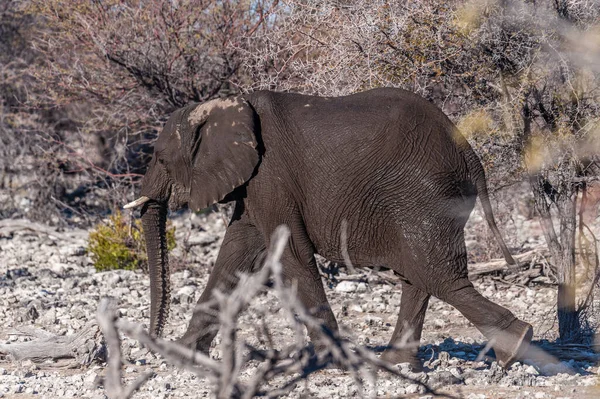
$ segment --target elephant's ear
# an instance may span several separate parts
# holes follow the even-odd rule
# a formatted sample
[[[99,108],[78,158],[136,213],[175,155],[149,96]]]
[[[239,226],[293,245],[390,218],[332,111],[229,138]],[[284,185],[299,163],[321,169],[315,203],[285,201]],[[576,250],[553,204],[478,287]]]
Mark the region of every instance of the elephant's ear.
[[[200,132],[200,143],[196,148],[192,158],[193,166],[192,170],[189,206],[193,211],[198,211],[211,205],[223,199],[237,187],[243,184],[250,179],[259,161],[255,131],[255,113],[251,106],[241,97],[213,100],[195,107],[188,115],[188,122],[191,126],[202,125]]]

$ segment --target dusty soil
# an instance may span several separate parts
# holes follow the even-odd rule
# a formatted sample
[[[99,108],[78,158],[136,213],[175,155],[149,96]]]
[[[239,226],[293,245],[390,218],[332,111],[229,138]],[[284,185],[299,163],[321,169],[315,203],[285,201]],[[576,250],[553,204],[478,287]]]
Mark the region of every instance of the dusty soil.
[[[598,366],[590,349],[577,347],[568,355],[554,343],[557,329],[555,321],[556,287],[543,271],[522,280],[517,276],[493,275],[473,281],[483,295],[508,308],[520,318],[532,324],[535,330],[534,339],[550,354],[559,356],[553,363],[537,364],[516,363],[508,370],[502,370],[491,356],[476,360],[486,343],[483,336],[454,308],[434,298],[430,301],[420,350],[427,372],[416,376],[441,393],[467,398],[600,398]],[[94,319],[100,297],[107,295],[117,298],[120,316],[139,323],[148,323],[149,297],[149,280],[142,272],[124,271],[96,272],[85,250],[86,242],[79,234],[65,241],[71,230],[62,231],[61,238],[24,230],[0,234],[0,344],[22,341],[24,337],[10,333],[18,326],[35,326],[56,334],[73,334]],[[328,297],[345,335],[378,352],[386,344],[394,328],[399,307],[401,290],[384,274],[362,269],[358,275],[347,276],[343,267],[333,278],[323,278]],[[178,247],[172,255],[175,270],[172,274],[172,311],[164,336],[171,339],[180,336],[185,329],[195,303],[206,283],[225,230],[221,214],[213,213],[203,216],[186,214],[175,217]],[[99,376],[103,376],[105,364],[96,361],[90,367],[62,370],[28,362],[14,362],[0,355],[0,398],[59,397],[104,398],[104,389],[97,385]],[[157,373],[134,397],[143,398],[188,397],[211,397],[211,388],[208,381],[172,367],[143,348],[134,340],[124,337],[122,344],[125,358],[124,375],[128,382],[150,368]],[[521,211],[517,196],[501,197],[500,223],[514,252],[522,252],[538,248],[541,254],[545,245],[538,222]],[[259,318],[264,317],[273,329],[276,346],[291,340],[293,333],[274,294],[268,291],[256,298],[240,320],[240,333],[247,341],[258,345],[256,326]],[[340,369],[327,369],[310,376],[307,384],[301,384],[288,396],[293,397],[341,398],[358,396],[358,390],[349,374]],[[434,397],[412,382],[380,372],[375,387],[367,384],[366,395],[385,397]],[[495,254],[496,249],[478,210],[472,216],[467,229],[467,241],[471,261],[482,261]],[[242,373],[249,378],[260,364],[254,362],[247,365]],[[219,336],[211,349],[211,357],[220,358]],[[596,218],[592,225],[598,235],[600,218]],[[192,247],[186,255],[183,250],[184,242]],[[270,383],[276,387],[282,381],[276,380]]]

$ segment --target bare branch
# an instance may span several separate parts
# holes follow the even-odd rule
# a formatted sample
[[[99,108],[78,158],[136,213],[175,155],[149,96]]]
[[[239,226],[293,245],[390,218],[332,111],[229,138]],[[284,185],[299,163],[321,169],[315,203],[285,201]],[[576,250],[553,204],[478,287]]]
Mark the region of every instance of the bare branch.
[[[105,387],[107,394],[110,399],[127,399],[131,397],[135,391],[139,389],[146,381],[154,375],[152,371],[144,373],[140,376],[129,386],[123,386],[121,380],[121,370],[122,366],[119,334],[115,325],[117,318],[116,309],[111,298],[105,297],[100,300],[97,316],[98,324],[103,333],[108,350],[108,357],[105,381]]]

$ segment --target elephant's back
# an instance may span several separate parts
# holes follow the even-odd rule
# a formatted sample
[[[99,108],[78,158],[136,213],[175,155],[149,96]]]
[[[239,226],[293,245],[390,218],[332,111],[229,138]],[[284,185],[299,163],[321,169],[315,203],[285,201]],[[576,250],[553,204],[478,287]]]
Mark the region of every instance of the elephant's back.
[[[269,147],[292,174],[296,185],[305,189],[305,196],[321,203],[324,197],[340,195],[356,195],[357,191],[374,196],[381,192],[394,197],[390,190],[406,198],[405,192],[413,192],[418,189],[427,198],[439,191],[452,191],[452,187],[444,187],[447,180],[469,180],[469,170],[455,139],[461,134],[441,110],[421,97],[401,89],[386,88],[372,90],[344,97],[322,97],[275,93],[271,103],[273,108],[271,120],[264,130],[267,152]]]
[[[346,225],[348,249],[357,264],[380,264],[377,257],[398,247],[403,234],[401,225],[412,225],[427,218],[434,219],[448,211],[440,208],[444,201],[459,196],[470,183],[467,167],[454,141],[455,127],[439,109],[420,97],[400,89],[378,89],[345,97],[328,98],[276,93],[270,93],[269,112],[260,107],[257,111],[260,115],[266,151],[273,154],[267,161],[267,166],[281,169],[273,173],[281,175],[282,188],[289,191],[299,205],[310,238],[318,252],[329,259],[341,260],[341,230]]]
[[[285,148],[304,157],[307,162],[326,163],[330,156],[338,156],[335,160],[337,164],[346,160],[350,162],[363,154],[367,156],[376,151],[397,150],[399,156],[405,156],[409,153],[421,156],[444,155],[442,163],[457,162],[458,158],[452,156],[456,148],[454,137],[457,131],[453,124],[440,109],[420,96],[405,90],[396,88],[380,88],[341,97],[325,97],[273,92],[257,92],[250,98],[260,118],[264,140],[269,142],[270,147]]]

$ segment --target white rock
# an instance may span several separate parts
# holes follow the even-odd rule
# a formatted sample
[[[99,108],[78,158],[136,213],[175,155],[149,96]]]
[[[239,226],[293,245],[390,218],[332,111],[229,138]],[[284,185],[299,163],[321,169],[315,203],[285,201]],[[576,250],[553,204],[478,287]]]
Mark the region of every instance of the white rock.
[[[356,288],[356,292],[366,292],[368,287],[367,286],[364,282],[359,282]]]
[[[349,307],[349,310],[354,311],[352,312],[363,313],[364,311],[364,310],[362,306],[358,304],[354,304]]]
[[[69,266],[66,264],[58,262],[57,262],[49,265],[50,270],[59,276],[64,274],[68,268]]]
[[[524,372],[530,375],[539,375],[539,373],[535,367],[531,365],[524,367]]]
[[[418,393],[423,393],[425,392],[425,388],[423,386],[416,384],[409,384],[405,389],[405,390],[407,394]]]
[[[194,303],[195,298],[195,294],[197,290],[197,287],[188,285],[183,287],[177,291],[176,296],[180,302],[180,303],[185,304],[185,303],[189,304]]]
[[[121,277],[119,273],[115,272],[114,274],[109,276],[108,279],[108,283],[109,287],[114,287],[116,286],[122,281]]]
[[[596,386],[598,383],[597,379],[595,377],[589,376],[581,381],[580,380],[580,385],[585,386]]]
[[[358,285],[356,282],[348,281],[342,281],[335,287],[335,291],[338,292],[344,293],[355,292],[357,291]]]
[[[86,374],[84,378],[84,382],[89,383],[94,383],[98,375],[95,371],[91,371],[87,373]]]
[[[434,319],[433,322],[434,327],[440,329],[445,327],[446,326],[446,322],[444,320],[437,318],[439,319]]]
[[[57,311],[55,307],[52,307],[45,311],[38,320],[38,322],[42,325],[51,325],[56,323],[57,319]]]

